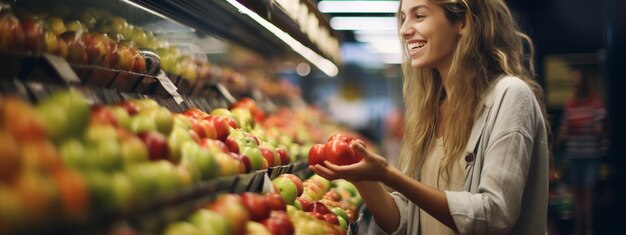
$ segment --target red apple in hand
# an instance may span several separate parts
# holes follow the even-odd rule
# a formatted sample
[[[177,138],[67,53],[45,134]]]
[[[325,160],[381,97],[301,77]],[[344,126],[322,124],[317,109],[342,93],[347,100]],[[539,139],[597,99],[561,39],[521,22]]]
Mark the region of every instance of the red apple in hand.
[[[363,158],[359,154],[355,153],[350,146],[350,144],[339,140],[335,140],[327,143],[324,147],[323,152],[326,160],[336,165],[347,165],[359,162]]]
[[[329,142],[334,141],[336,140],[350,144],[356,139],[350,136],[345,134],[338,133],[333,135],[326,141]]]
[[[309,150],[308,157],[308,164],[311,166],[319,164],[323,164],[324,158],[324,154],[323,149],[324,151],[324,145],[322,144],[316,144]]]
[[[0,15],[0,49],[7,50],[23,50],[25,45],[25,37],[24,32],[22,28],[18,19],[12,14],[8,12],[2,12]]]

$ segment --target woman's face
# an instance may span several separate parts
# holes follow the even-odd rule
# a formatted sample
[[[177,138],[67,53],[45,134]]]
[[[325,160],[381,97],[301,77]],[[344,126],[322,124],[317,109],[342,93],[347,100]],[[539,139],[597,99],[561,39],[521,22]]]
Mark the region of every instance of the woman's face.
[[[434,68],[440,71],[449,69],[451,60],[460,35],[461,35],[462,23],[460,22],[451,23],[446,17],[443,8],[429,0],[401,0],[400,16],[402,24],[399,33],[403,37],[405,46],[411,60],[411,66],[415,68]]]

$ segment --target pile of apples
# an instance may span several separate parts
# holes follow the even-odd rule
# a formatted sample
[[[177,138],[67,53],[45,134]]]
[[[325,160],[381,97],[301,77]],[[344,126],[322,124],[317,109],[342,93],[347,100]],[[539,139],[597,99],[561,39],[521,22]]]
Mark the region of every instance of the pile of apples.
[[[9,234],[30,231],[34,228],[40,228],[50,226],[61,220],[76,222],[82,221],[90,210],[90,193],[87,182],[81,173],[63,164],[55,141],[50,136],[50,131],[44,123],[44,118],[38,109],[23,101],[12,97],[0,97],[0,234]],[[75,108],[74,112],[84,112],[88,107],[68,102],[70,97],[54,97],[61,102],[59,108]],[[53,118],[67,118],[71,121],[84,122],[70,117],[63,117],[64,113],[55,113]],[[70,135],[74,133],[74,129],[70,128],[54,134],[61,135]]]
[[[258,137],[251,133],[264,133],[262,127],[255,125],[253,112],[259,112],[252,100],[242,100],[229,109],[214,109],[210,115],[199,109],[190,109],[183,113],[172,113],[152,99],[125,100],[113,105],[88,104],[83,94],[73,89],[52,94],[48,98],[33,106],[15,98],[5,97],[0,98],[0,121],[0,211],[0,232],[19,229],[27,217],[32,224],[54,222],[53,218],[85,219],[93,212],[130,212],[143,202],[148,202],[162,195],[176,193],[178,189],[217,177],[241,174],[290,163],[291,158],[284,147],[271,145],[264,136]]]
[[[361,204],[362,200],[355,188],[352,184],[344,180],[339,180],[331,182],[320,176],[314,175],[305,181],[292,174],[283,174],[273,180],[274,191],[279,193],[283,198],[287,204],[289,216],[295,225],[295,234],[307,234],[313,231],[319,232],[322,234],[345,234],[347,229],[348,224],[355,221],[355,212]]]
[[[91,8],[83,9],[78,15],[62,17],[46,13],[33,13],[21,8],[19,16],[16,16],[8,5],[1,5],[0,10],[0,50],[9,51],[21,51],[36,54],[46,53],[59,56],[71,63],[86,65],[91,65],[145,74],[147,72],[146,61],[140,49],[148,49],[154,51],[160,56],[162,69],[170,74],[183,77],[192,81],[210,78],[212,66],[206,58],[181,53],[177,48],[164,41],[159,40],[152,32],[135,25],[128,23],[126,19],[116,16],[104,11]]]
[[[286,205],[282,198],[277,193],[260,194],[247,192],[239,195],[235,194],[222,194],[217,196],[215,200],[208,205],[192,213],[187,220],[173,222],[167,225],[164,231],[165,235],[190,234],[241,235],[275,234],[273,235],[293,235],[295,230],[293,225],[286,211]]]

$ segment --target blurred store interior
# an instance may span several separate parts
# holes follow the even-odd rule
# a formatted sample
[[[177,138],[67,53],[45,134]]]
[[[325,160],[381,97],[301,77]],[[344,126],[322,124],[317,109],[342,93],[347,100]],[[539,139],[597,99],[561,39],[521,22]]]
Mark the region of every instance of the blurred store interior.
[[[324,113],[334,122],[354,130],[375,144],[380,153],[394,165],[402,137],[403,110],[401,57],[395,16],[399,2],[394,0],[248,0],[202,1],[196,0],[174,1],[130,0],[105,1],[35,0],[0,0],[0,3],[70,15],[86,9],[83,5],[114,13],[144,29],[161,42],[157,47],[144,38],[143,47],[154,49],[161,58],[161,67],[169,76],[193,78],[192,82],[218,74],[225,87],[237,97],[249,96],[270,111],[277,106],[287,103],[291,106],[307,103]],[[626,0],[505,0],[517,16],[525,31],[534,41],[536,78],[543,87],[553,136],[558,130],[563,114],[563,107],[573,88],[569,73],[575,68],[580,69],[590,80],[591,89],[600,96],[606,107],[605,131],[607,139],[607,151],[598,170],[597,182],[593,192],[593,231],[597,234],[613,234],[624,229],[620,225],[621,212],[626,210],[626,123],[625,105],[626,97],[626,76],[623,70],[626,64]],[[562,149],[553,149],[550,187],[549,222],[549,235],[573,234],[575,213],[572,187],[566,182],[567,162],[563,158]],[[292,2],[302,2],[302,8],[317,8],[308,16],[321,26],[312,29],[296,24],[299,13],[288,12]],[[270,8],[281,6],[287,13]],[[12,71],[0,71],[0,77]],[[268,96],[273,102],[263,102]],[[283,29],[293,34],[287,36]],[[25,14],[16,10],[15,15]],[[176,58],[169,62],[164,58]],[[61,3],[62,8],[54,8]]]

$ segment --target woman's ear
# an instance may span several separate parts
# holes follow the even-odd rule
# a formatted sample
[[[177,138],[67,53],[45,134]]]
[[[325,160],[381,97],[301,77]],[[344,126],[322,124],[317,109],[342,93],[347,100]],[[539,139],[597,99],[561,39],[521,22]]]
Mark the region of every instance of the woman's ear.
[[[460,19],[457,23],[458,34],[461,36],[465,34],[467,30],[467,20],[464,16],[464,18]]]

